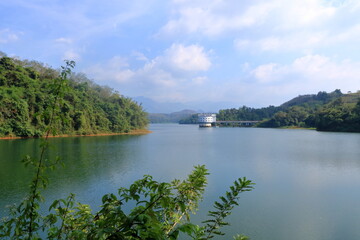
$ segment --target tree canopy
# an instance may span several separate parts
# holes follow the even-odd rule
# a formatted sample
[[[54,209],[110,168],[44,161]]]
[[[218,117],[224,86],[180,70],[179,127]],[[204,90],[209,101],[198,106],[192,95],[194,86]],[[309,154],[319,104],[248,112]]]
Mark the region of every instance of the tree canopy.
[[[22,60],[15,59],[4,56],[0,58],[0,136],[10,136],[33,137],[42,136],[44,133],[45,126],[49,120],[43,112],[49,111],[49,103],[53,100],[54,96],[53,83],[59,75],[59,71],[36,61]],[[68,82],[69,86],[63,97],[63,103],[61,109],[62,120],[57,127],[59,130],[58,134],[67,134],[74,135],[81,134],[116,133],[128,132],[132,130],[145,128],[148,124],[147,115],[143,110],[141,105],[122,95],[108,87],[99,86],[90,80],[82,73],[72,73]]]

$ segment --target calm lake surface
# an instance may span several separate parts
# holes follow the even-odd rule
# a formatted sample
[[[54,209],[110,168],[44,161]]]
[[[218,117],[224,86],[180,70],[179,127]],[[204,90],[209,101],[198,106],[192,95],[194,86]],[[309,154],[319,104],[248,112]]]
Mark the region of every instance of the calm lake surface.
[[[217,239],[232,239],[233,235],[240,233],[250,236],[252,240],[325,240],[360,239],[360,134],[342,133],[325,133],[307,130],[289,130],[242,128],[215,128],[201,129],[194,125],[157,124],[150,126],[151,134],[140,136],[115,136],[60,138],[51,139],[53,156],[60,155],[65,163],[65,168],[59,168],[50,175],[51,181],[44,194],[49,201],[58,198],[64,198],[71,192],[76,194],[78,201],[90,204],[95,208],[100,205],[102,195],[112,192],[116,192],[119,187],[128,185],[145,174],[149,174],[159,181],[168,181],[175,178],[184,179],[192,169],[194,165],[205,164],[210,171],[209,184],[198,214],[193,219],[198,222],[205,220],[207,211],[211,209],[212,203],[225,192],[235,179],[245,176],[256,183],[255,189],[242,195],[239,205],[228,219],[231,225],[223,229],[228,235]],[[30,175],[19,161],[26,154],[37,155],[40,141],[36,139],[24,140],[0,140],[0,216],[5,216],[5,205],[18,202],[25,196]]]

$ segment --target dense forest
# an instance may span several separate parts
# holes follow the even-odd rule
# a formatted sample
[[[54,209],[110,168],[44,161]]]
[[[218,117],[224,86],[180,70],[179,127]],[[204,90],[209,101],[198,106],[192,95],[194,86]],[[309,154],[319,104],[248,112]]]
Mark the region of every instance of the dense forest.
[[[222,121],[261,121],[255,126],[259,127],[280,128],[292,127],[301,128],[312,128],[321,131],[333,131],[356,132],[360,132],[360,92],[344,94],[338,89],[330,93],[322,91],[315,94],[301,95],[277,107],[271,106],[257,109],[244,106],[237,109],[235,108],[220,110],[217,116],[217,120]],[[197,123],[197,115],[193,115],[185,119],[180,120],[179,123],[186,124],[192,124]]]
[[[59,77],[59,71],[36,61],[22,60],[2,56],[0,59],[0,137],[9,136],[38,137],[43,135],[46,126],[49,121],[43,113],[49,110],[49,106],[54,99],[53,88],[54,81]],[[63,97],[63,103],[61,107],[61,114],[62,118],[57,127],[58,134],[83,135],[88,134],[111,133],[119,133],[128,132],[132,130],[145,128],[148,124],[147,115],[140,105],[110,88],[97,85],[81,73],[72,73],[67,83],[69,86]]]
[[[259,109],[243,106],[238,109],[232,108],[233,109],[228,109],[220,110],[218,114],[217,115],[217,119],[221,121],[239,121],[243,120],[252,121],[260,121],[271,117],[277,112],[281,110],[281,107],[277,107],[271,106],[263,108],[259,108]]]
[[[351,94],[342,94],[340,90],[336,90],[330,93],[320,92],[317,94],[300,96],[289,101],[280,106],[282,109],[276,113],[269,119],[264,120],[258,125],[261,127],[296,127],[313,128],[322,131],[342,131],[359,132],[360,130],[356,123],[360,118],[359,112],[356,108],[359,96],[357,93]]]

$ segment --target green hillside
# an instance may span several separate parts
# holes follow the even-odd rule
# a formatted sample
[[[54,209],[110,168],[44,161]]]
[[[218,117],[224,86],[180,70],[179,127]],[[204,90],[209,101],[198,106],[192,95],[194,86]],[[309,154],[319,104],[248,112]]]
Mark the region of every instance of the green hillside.
[[[338,89],[330,93],[322,92],[315,94],[301,95],[292,99],[277,107],[271,106],[257,109],[244,106],[238,109],[228,109],[220,110],[217,119],[220,120],[253,120],[262,121],[256,126],[261,127],[268,127],[272,128],[287,127],[314,128],[320,131],[335,131],[356,132],[360,132],[360,92],[344,94]]]
[[[0,137],[12,136],[31,137],[43,136],[46,124],[50,121],[45,116],[44,112],[49,111],[49,107],[54,99],[53,86],[54,80],[59,76],[59,72],[39,62],[25,60],[23,61],[6,57],[0,58]],[[107,87],[102,87],[92,82],[84,74],[72,74],[67,84],[70,86],[63,97],[64,101],[61,107],[61,120],[56,127],[59,134],[68,134],[72,135],[83,134],[116,133],[128,132],[132,130],[145,128],[148,122],[146,114],[140,106],[129,98],[127,98]]]
[[[358,93],[347,94],[337,99],[326,105],[316,113],[314,117],[317,130],[322,131],[331,131],[354,132],[360,132],[360,92],[356,92]]]
[[[359,100],[359,93],[347,94],[342,94],[340,90],[336,90],[330,93],[320,92],[317,94],[300,96],[289,101],[281,105],[282,110],[276,113],[269,119],[264,120],[257,126],[264,127],[296,127],[315,128],[320,131],[335,131],[356,132],[360,132],[359,123],[360,119],[359,115],[360,113],[357,107]]]
[[[343,96],[343,95],[339,89],[336,89],[336,90],[330,93],[324,92],[326,91],[321,91],[316,94],[313,94],[301,95],[292,99],[291,100],[284,103],[280,106],[284,109],[286,109],[295,106],[301,106],[307,108],[313,108],[313,109],[330,102],[331,101],[339,97]]]

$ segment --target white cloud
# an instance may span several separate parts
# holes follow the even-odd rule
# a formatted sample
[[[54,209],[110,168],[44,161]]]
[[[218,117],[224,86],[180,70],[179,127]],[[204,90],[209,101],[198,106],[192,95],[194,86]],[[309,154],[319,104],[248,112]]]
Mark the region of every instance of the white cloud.
[[[192,45],[186,46],[179,44],[173,44],[170,48],[165,51],[165,56],[158,58],[159,62],[164,62],[161,64],[169,64],[173,68],[178,69],[184,71],[205,71],[209,69],[211,65],[211,62],[209,58],[207,53],[205,53],[203,47],[196,45]]]
[[[264,52],[282,52],[291,51],[303,54],[313,53],[320,48],[331,47],[338,44],[350,42],[355,45],[355,40],[360,37],[360,27],[356,24],[360,21],[359,6],[358,1],[353,0],[335,1],[313,0],[263,0],[247,1],[227,0],[207,1],[199,0],[195,1],[177,0],[170,4],[171,12],[168,20],[159,31],[159,36],[173,36],[178,37],[199,36],[216,39],[223,37],[232,37],[236,48],[251,53]]]
[[[1,30],[0,31],[0,43],[4,44],[17,41],[18,39],[19,41],[19,34],[18,34],[14,32],[9,29],[3,29]]]
[[[327,34],[322,32],[297,32],[286,35],[268,36],[252,41],[245,39],[235,39],[234,44],[235,48],[241,51],[248,49],[251,49],[252,51],[265,52],[278,52],[295,51],[299,51],[303,53],[311,52],[312,49],[325,46],[330,44],[335,40],[330,38],[332,37]]]
[[[228,31],[241,29],[252,26],[264,21],[267,16],[273,10],[274,5],[266,2],[262,3],[261,2],[248,7],[244,6],[244,4],[238,1],[213,1],[209,2],[199,1],[192,2],[188,1],[174,1],[174,16],[164,25],[160,31],[160,35],[191,33],[199,33],[210,36],[218,35]]]
[[[92,0],[85,0],[73,2],[69,4],[53,1],[34,1],[14,0],[7,3],[10,6],[24,9],[33,14],[34,22],[39,19],[46,22],[41,24],[54,23],[59,27],[58,31],[65,31],[71,34],[74,39],[83,39],[92,36],[105,33],[111,30],[114,30],[121,25],[139,17],[146,13],[152,5],[150,4],[143,4],[143,1],[139,0],[127,1],[110,0],[100,3]],[[64,18],[64,13],[66,13],[67,18]]]
[[[192,79],[192,80],[195,85],[201,85],[205,83],[208,79],[206,76],[199,76]]]
[[[112,69],[121,69],[129,67],[129,65],[127,59],[123,57],[117,56],[116,56],[112,58],[108,61],[108,66]]]
[[[137,51],[133,51],[132,56],[135,57],[136,60],[141,61],[148,61],[149,59],[142,53]]]
[[[235,48],[237,48],[239,50],[244,50],[248,48],[250,46],[251,42],[250,40],[244,39],[235,39],[234,42]]]
[[[320,50],[330,51],[334,48],[342,48],[341,44],[357,47],[357,40],[360,36],[360,15],[357,1],[347,0],[341,1],[305,0],[295,0],[291,1],[281,0],[272,0],[268,2],[276,6],[264,21],[253,27],[243,34],[239,34],[235,38],[234,43],[234,47],[242,52],[247,49],[251,53],[267,52],[272,53],[293,51],[302,54],[307,54],[316,52]]]
[[[291,1],[283,0],[273,0],[278,4],[278,8],[276,14],[278,17],[277,28],[284,28],[288,30],[296,28],[312,27],[321,25],[325,21],[326,21],[335,16],[337,10],[333,5],[329,4],[322,0],[295,0]]]
[[[161,29],[160,34],[175,34],[180,35],[184,33],[199,33],[208,36],[214,36],[229,32],[237,32],[246,29],[250,27],[255,28],[269,27],[274,30],[289,30],[300,29],[306,27],[315,27],[330,19],[336,15],[338,9],[332,5],[321,0],[269,0],[265,1],[260,0],[248,2],[234,0],[220,1],[185,1],[173,1],[173,6],[172,15],[168,22]],[[264,29],[266,33],[269,29]]]
[[[115,56],[109,60],[104,64],[97,64],[85,70],[85,72],[92,76],[92,78],[96,79],[97,81],[104,82],[110,82],[112,81],[118,83],[124,83],[130,81],[132,77],[133,77],[135,73],[132,70],[128,69],[128,64],[126,59],[118,56]]]
[[[81,58],[80,54],[75,50],[71,49],[70,50],[66,50],[62,58],[62,59],[67,60],[79,61]]]
[[[60,43],[66,44],[70,44],[74,42],[73,41],[71,38],[60,37],[62,38],[59,38],[55,39],[55,42]]]
[[[351,41],[356,41],[357,44],[360,37],[360,24],[356,24],[356,25],[351,26],[343,29],[335,35],[333,36],[328,36],[331,43],[339,43]]]
[[[84,71],[96,80],[115,88],[119,88],[133,96],[141,95],[151,97],[159,100],[186,101],[185,93],[191,86],[203,84],[207,80],[206,76],[198,76],[198,73],[207,71],[211,66],[211,62],[203,47],[196,45],[189,45],[173,44],[160,55],[149,60],[141,53],[135,53],[132,55],[136,58],[141,57],[142,60],[147,60],[144,65],[138,68],[132,68],[129,64],[127,59],[120,57],[114,57],[104,64],[97,64]]]
[[[271,83],[272,87],[286,88],[290,86],[294,89],[290,92],[296,91],[302,92],[302,94],[309,92],[310,88],[316,91],[324,90],[329,91],[337,89],[341,89],[345,91],[360,89],[360,62],[355,62],[348,60],[337,61],[331,58],[319,55],[308,55],[295,59],[291,64],[282,64],[284,65],[273,63],[261,65],[251,71],[251,75],[259,84],[267,84]],[[281,83],[281,86],[275,83]]]
[[[267,83],[276,81],[279,76],[279,75],[283,74],[283,71],[278,64],[272,63],[267,64],[261,65],[254,69],[251,73],[260,83]]]

